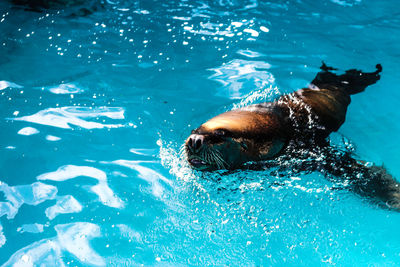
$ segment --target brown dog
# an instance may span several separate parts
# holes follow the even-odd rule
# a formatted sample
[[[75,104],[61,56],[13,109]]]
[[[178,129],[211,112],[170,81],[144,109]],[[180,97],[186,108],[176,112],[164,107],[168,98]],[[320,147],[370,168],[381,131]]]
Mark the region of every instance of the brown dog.
[[[275,158],[290,151],[289,157],[297,156],[299,150],[310,149],[317,147],[324,149],[328,143],[326,139],[331,132],[338,130],[345,120],[347,108],[351,101],[350,96],[364,91],[366,87],[375,83],[380,79],[381,65],[376,65],[377,71],[370,73],[352,69],[339,76],[333,72],[334,69],[323,64],[320,71],[308,87],[283,96],[272,102],[252,105],[223,113],[209,120],[193,131],[185,143],[185,152],[189,163],[194,169],[206,171],[221,169],[226,169],[230,170],[240,168],[246,163],[267,160]],[[345,154],[340,158],[330,153],[330,158],[314,169],[321,170],[321,165],[325,173],[336,176],[345,176],[350,182],[351,188],[361,194],[371,196],[381,200],[391,207],[400,209],[400,186],[383,168],[375,166],[369,167]]]

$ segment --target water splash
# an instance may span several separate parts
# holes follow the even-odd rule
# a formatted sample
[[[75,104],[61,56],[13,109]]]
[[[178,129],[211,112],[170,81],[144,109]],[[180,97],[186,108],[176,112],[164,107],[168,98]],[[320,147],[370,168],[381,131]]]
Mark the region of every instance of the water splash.
[[[243,108],[252,104],[263,102],[268,102],[274,100],[277,96],[281,95],[280,91],[278,87],[273,87],[271,84],[268,88],[255,90],[248,94],[243,97],[238,103],[234,103],[233,105],[233,109],[236,109]]]
[[[192,186],[202,194],[206,201],[208,201],[217,207],[221,205],[214,201],[201,182],[198,181],[198,177],[191,167],[189,165],[185,157],[182,149],[178,149],[171,143],[167,144],[161,139],[156,142],[160,148],[160,152],[161,164],[166,168],[170,169],[170,173],[177,177],[180,180],[184,182],[188,185]]]

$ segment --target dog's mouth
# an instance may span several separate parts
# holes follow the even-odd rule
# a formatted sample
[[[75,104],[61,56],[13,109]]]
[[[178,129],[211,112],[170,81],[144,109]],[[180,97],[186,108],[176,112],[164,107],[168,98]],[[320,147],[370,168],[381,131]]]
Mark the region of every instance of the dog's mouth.
[[[189,164],[196,169],[203,170],[201,169],[205,169],[209,167],[209,163],[208,163],[201,159],[197,157],[193,157],[188,159]]]
[[[200,168],[209,165],[206,162],[198,158],[192,158],[188,160],[191,165],[196,168]]]

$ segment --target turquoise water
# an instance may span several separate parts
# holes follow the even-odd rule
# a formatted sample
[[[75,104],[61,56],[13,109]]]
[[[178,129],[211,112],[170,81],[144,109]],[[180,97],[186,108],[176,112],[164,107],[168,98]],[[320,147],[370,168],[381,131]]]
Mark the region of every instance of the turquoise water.
[[[322,61],[344,70],[355,67],[372,72],[377,62],[384,66],[381,80],[361,94],[353,96],[345,124],[332,138],[335,145],[342,146],[342,137],[352,143],[358,158],[384,165],[394,177],[400,177],[398,136],[400,132],[398,105],[400,20],[397,1],[336,0],[314,1],[181,1],[109,1],[88,17],[73,16],[77,7],[39,13],[17,8],[4,1],[0,3],[0,243],[0,264],[9,265],[145,265],[264,265],[309,266],[330,265],[363,266],[368,265],[390,266],[400,262],[400,213],[380,208],[370,201],[345,190],[332,190],[336,185],[319,173],[295,174],[273,170],[207,173],[192,172],[179,153],[180,147],[192,129],[216,114],[240,106],[274,99],[279,95],[306,86],[314,77]]]

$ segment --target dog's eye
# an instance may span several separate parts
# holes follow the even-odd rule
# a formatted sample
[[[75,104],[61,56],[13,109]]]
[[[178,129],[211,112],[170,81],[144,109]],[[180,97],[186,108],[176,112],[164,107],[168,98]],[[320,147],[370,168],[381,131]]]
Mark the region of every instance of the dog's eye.
[[[228,137],[230,136],[230,132],[224,129],[218,129],[214,131],[214,135],[215,135],[219,137]]]
[[[231,133],[228,131],[224,129],[219,129],[215,130],[210,134],[207,136],[208,140],[212,143],[217,143],[224,142],[226,139],[227,138],[231,136]]]

